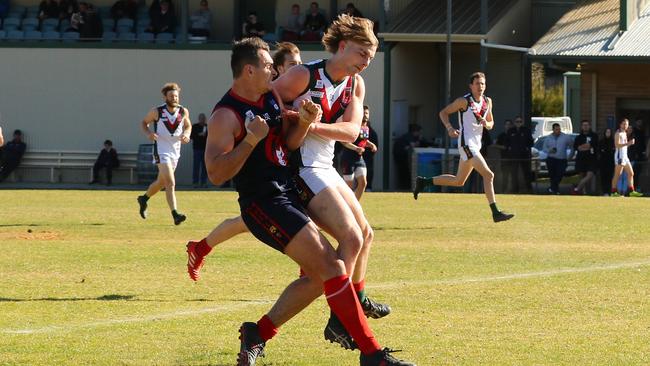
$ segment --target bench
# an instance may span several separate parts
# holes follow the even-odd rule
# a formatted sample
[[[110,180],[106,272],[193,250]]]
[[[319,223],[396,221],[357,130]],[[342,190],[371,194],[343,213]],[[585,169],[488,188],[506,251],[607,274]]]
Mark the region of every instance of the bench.
[[[89,180],[93,179],[94,164],[99,154],[99,151],[77,151],[43,150],[28,150],[25,153],[18,168],[38,168],[49,169],[51,183],[60,182],[60,169],[89,169]],[[113,170],[129,170],[130,184],[134,184],[134,172],[136,168],[137,158],[138,153],[130,151],[118,151],[118,157],[121,165]],[[19,180],[16,171],[12,172],[14,182]]]

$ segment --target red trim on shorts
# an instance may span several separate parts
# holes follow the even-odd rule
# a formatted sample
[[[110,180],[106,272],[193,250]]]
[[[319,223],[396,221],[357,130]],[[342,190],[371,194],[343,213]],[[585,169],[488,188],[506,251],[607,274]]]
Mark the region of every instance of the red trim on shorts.
[[[271,237],[284,249],[291,240],[291,236],[287,234],[285,230],[279,225],[259,207],[256,203],[252,203],[250,207],[245,210],[267,233]],[[269,223],[278,230],[282,237],[278,237],[277,233],[272,232],[268,224]]]

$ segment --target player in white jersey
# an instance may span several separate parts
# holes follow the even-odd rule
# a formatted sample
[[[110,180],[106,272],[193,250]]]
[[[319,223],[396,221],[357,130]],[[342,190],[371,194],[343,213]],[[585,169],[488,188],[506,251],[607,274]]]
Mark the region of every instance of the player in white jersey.
[[[484,73],[476,72],[470,76],[469,83],[470,93],[456,100],[442,110],[439,114],[441,120],[451,138],[458,138],[458,146],[460,157],[457,175],[445,174],[431,178],[417,176],[413,194],[416,201],[419,193],[426,187],[433,185],[462,187],[472,170],[476,169],[483,178],[485,190],[485,194],[491,209],[494,223],[511,219],[515,215],[502,212],[497,208],[493,184],[494,174],[490,169],[480,151],[481,147],[481,139],[484,128],[492,129],[494,125],[494,120],[492,112],[492,100],[484,94],[486,87],[486,79]],[[459,130],[453,128],[449,120],[449,114],[458,113],[459,119]]]
[[[627,153],[628,147],[635,144],[635,139],[633,138],[628,140],[627,131],[629,124],[629,119],[622,119],[619,123],[619,127],[614,135],[615,153],[615,163],[614,174],[611,185],[612,192],[611,196],[616,197],[620,196],[617,187],[619,179],[623,171],[625,171],[627,176],[629,188],[628,189],[628,194],[632,197],[640,197],[644,195],[640,192],[636,191],[634,187],[634,172]]]
[[[175,83],[168,83],[163,86],[162,93],[165,104],[151,109],[141,123],[142,132],[154,143],[153,159],[158,168],[158,177],[148,188],[145,194],[137,198],[140,208],[140,215],[144,220],[147,216],[147,201],[164,187],[168,205],[171,211],[175,226],[186,220],[186,216],[177,211],[177,203],[175,193],[175,178],[174,173],[180,157],[180,144],[190,142],[191,125],[188,109],[179,104],[180,87]],[[153,131],[151,131],[149,125],[153,125]]]

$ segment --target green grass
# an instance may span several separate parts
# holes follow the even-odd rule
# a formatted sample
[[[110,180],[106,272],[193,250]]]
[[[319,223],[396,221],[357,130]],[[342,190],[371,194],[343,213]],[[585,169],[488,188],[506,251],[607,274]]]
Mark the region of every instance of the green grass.
[[[648,365],[650,361],[650,235],[648,199],[550,196],[498,196],[501,208],[518,214],[511,222],[493,224],[483,195],[425,194],[417,202],[407,193],[369,193],[362,202],[376,234],[367,280],[370,296],[392,305],[393,313],[385,319],[369,321],[382,345],[405,350],[396,356],[424,365]],[[192,283],[186,275],[184,245],[188,239],[199,239],[224,218],[237,215],[236,195],[231,192],[179,192],[180,210],[188,214],[188,221],[175,228],[161,193],[150,201],[150,218],[143,222],[137,214],[136,192],[2,190],[0,196],[0,365],[234,365],[239,345],[237,330],[240,322],[257,320],[298,272],[297,264],[244,234],[218,248],[209,257],[200,282]],[[269,345],[260,365],[358,365],[358,355],[325,342],[321,334],[329,310],[321,298],[285,326]]]

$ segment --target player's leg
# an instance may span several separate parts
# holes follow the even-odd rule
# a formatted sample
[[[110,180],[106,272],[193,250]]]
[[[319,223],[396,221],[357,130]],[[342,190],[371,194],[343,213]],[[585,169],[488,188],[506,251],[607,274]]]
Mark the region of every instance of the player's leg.
[[[507,221],[515,215],[502,212],[497,207],[493,183],[494,181],[494,174],[481,154],[477,152],[472,159],[468,160],[471,162],[472,166],[483,178],[485,194],[492,212],[493,221],[496,222]]]
[[[356,188],[354,189],[354,193],[357,200],[360,200],[367,186],[367,180],[366,178],[367,174],[367,170],[365,166],[357,166],[354,171],[354,175],[356,182]]]
[[[455,187],[463,186],[470,174],[473,168],[471,163],[467,157],[461,149],[461,155],[456,175],[446,174],[433,177],[434,178],[420,176],[416,177],[416,183],[413,192],[413,197],[417,200],[419,193],[423,191],[427,187],[434,185],[445,186],[457,186]]]
[[[618,186],[618,182],[623,171],[624,167],[625,166],[618,164],[616,164],[614,168],[614,174],[611,183],[611,196],[615,196],[616,197],[620,196],[617,186]]]
[[[176,166],[177,161],[176,160],[172,161],[161,161],[161,164],[159,164],[159,168],[161,173],[164,177],[164,181],[165,193],[168,206],[170,208],[173,219],[175,225],[179,225],[186,220],[186,216],[184,214],[177,212],[177,201],[175,193],[175,176],[174,174]]]
[[[624,170],[626,173],[628,177],[628,190],[627,194],[632,197],[639,197],[643,196],[643,193],[639,192],[635,189],[634,178],[635,173],[632,165],[628,160],[628,164],[624,165]]]
[[[161,172],[160,163],[158,163],[157,166],[158,170],[158,174],[156,179],[148,187],[146,192],[142,195],[137,197],[137,199],[139,206],[139,210],[140,216],[145,220],[147,216],[147,209],[148,205],[147,203],[149,199],[163,188],[165,183],[163,173]]]
[[[200,271],[205,262],[205,258],[215,246],[241,233],[248,232],[248,229],[240,216],[227,219],[223,221],[209,233],[207,237],[199,241],[189,241],[186,246],[188,255],[187,266],[189,277],[196,282],[200,277]]]

